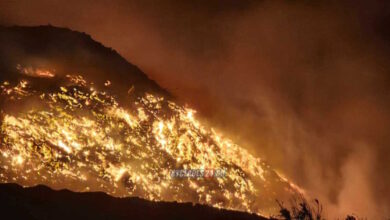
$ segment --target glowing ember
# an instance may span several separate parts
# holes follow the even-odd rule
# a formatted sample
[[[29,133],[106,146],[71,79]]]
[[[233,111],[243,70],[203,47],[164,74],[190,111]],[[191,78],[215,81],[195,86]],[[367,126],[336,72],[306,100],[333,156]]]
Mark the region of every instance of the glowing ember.
[[[22,74],[29,76],[35,77],[50,78],[54,77],[55,75],[55,74],[48,70],[36,68],[30,67],[23,67],[22,65],[18,64],[17,66],[17,70]]]
[[[173,102],[153,94],[146,94],[142,97],[135,97],[131,92],[128,99],[132,107],[126,108],[119,104],[115,97],[106,92],[92,89],[87,81],[80,76],[66,75],[67,84],[49,92],[37,91],[38,86],[23,80],[16,82],[2,82],[1,87],[1,97],[11,106],[13,102],[34,98],[39,103],[25,110],[3,112],[1,117],[0,142],[0,182],[15,182],[27,186],[38,184],[45,184],[55,188],[67,188],[77,191],[103,191],[115,196],[137,196],[151,200],[160,200],[202,203],[218,207],[267,214],[275,212],[275,199],[282,194],[290,195],[296,192],[285,179],[280,178],[267,164],[251,155],[245,150],[211,129],[205,128],[194,116],[195,111],[179,106]],[[174,178],[169,174],[174,169],[219,169],[226,170],[226,176],[222,178]],[[108,81],[105,86],[109,86],[112,82]]]

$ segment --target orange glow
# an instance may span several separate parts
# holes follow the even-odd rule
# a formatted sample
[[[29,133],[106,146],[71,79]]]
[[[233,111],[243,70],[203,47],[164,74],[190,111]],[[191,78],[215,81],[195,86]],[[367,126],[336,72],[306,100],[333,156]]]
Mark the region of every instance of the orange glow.
[[[23,110],[17,113],[4,113],[1,125],[0,153],[1,182],[16,182],[23,185],[45,184],[57,188],[67,188],[78,191],[103,191],[115,196],[137,196],[151,200],[160,200],[201,203],[221,208],[232,209],[265,214],[271,213],[276,206],[273,194],[282,193],[289,195],[296,192],[288,180],[279,176],[263,161],[251,155],[246,150],[213,129],[205,127],[196,119],[194,110],[182,107],[171,101],[157,95],[147,94],[141,97],[128,96],[134,107],[128,109],[121,106],[114,97],[105,92],[92,89],[87,81],[80,76],[67,75],[69,85],[60,87],[54,92],[40,93],[33,89],[33,85],[24,80],[17,83],[3,82],[1,86],[2,96],[10,100],[23,100],[29,97],[38,97],[40,108]],[[174,169],[212,169],[226,169],[226,177],[220,178],[176,179],[170,176],[170,171]]]

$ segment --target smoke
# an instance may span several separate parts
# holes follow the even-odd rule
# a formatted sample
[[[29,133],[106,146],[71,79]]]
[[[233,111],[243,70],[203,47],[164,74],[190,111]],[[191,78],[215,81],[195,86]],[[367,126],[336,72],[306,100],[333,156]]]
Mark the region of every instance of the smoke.
[[[390,22],[389,3],[382,1],[367,3],[360,1],[315,2],[303,1],[195,1],[191,2],[175,0],[163,1],[33,1],[4,1],[0,3],[0,16],[2,24],[36,25],[49,23],[56,26],[63,26],[91,34],[93,38],[115,49],[127,59],[138,66],[152,78],[175,95],[180,101],[188,103],[213,125],[229,134],[238,142],[248,147],[251,152],[267,160],[275,167],[324,203],[330,217],[352,212],[366,217],[381,218],[390,216],[389,165],[388,161],[390,139],[388,133],[390,129],[389,107],[390,103],[388,54],[390,34],[386,28]]]

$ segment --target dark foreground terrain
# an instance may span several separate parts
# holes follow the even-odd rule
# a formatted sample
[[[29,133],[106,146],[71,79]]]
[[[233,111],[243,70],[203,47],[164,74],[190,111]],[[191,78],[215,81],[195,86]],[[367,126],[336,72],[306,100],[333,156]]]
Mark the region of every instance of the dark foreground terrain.
[[[39,186],[28,188],[24,188],[15,184],[0,184],[0,207],[1,219],[57,219],[55,220],[65,219],[70,220],[85,219],[108,219],[112,220],[127,219],[154,219],[163,220],[168,219],[177,220],[181,219],[186,220],[228,219],[247,220],[267,220],[254,214],[225,210],[221,210],[202,205],[193,205],[189,203],[163,202],[153,202],[137,198],[115,198],[100,192],[77,193],[66,190],[55,191],[45,186]]]

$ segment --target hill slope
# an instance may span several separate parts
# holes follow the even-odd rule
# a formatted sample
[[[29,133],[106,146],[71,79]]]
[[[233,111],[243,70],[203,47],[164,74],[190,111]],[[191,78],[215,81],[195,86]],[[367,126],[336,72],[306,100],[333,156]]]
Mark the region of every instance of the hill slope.
[[[134,196],[155,201],[166,201],[189,202],[267,215],[277,213],[279,208],[275,200],[286,200],[297,194],[297,188],[277,173],[264,161],[251,155],[246,149],[236,144],[211,127],[206,126],[194,117],[194,111],[174,102],[171,96],[136,67],[129,63],[114,51],[91,39],[88,35],[62,28],[47,26],[38,27],[20,27],[0,28],[0,183],[17,183],[23,186],[45,185],[57,189],[65,188],[76,192],[91,191],[101,191],[116,197]],[[205,175],[182,178],[174,175],[183,174],[185,170],[188,174]],[[215,172],[219,173],[216,178],[209,176]]]
[[[165,96],[170,94],[160,87],[155,82],[151,80],[137,67],[130,63],[118,54],[115,50],[106,47],[100,43],[93,40],[89,35],[64,28],[49,26],[25,27],[14,26],[12,27],[4,27],[0,26],[0,80],[6,75],[8,76],[16,71],[15,67],[18,65],[37,68],[42,67],[48,69],[55,70],[57,75],[73,73],[82,73],[87,80],[94,81],[98,85],[103,84],[109,75],[111,81],[116,82],[117,89],[121,89],[121,85],[136,85],[135,91],[140,93],[146,91],[159,93]]]

